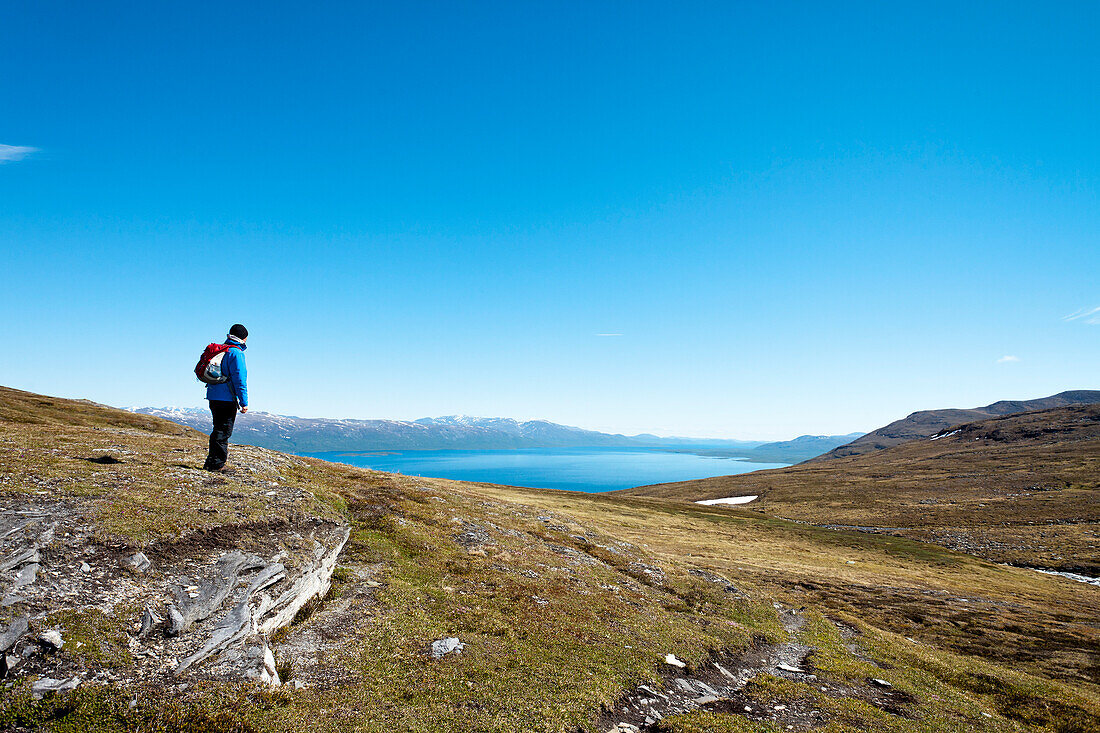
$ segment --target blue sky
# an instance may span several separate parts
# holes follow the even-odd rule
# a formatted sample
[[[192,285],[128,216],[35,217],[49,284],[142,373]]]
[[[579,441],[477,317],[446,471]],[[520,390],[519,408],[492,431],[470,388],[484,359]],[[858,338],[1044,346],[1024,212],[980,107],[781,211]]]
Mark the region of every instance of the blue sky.
[[[238,320],[249,327],[252,407],[290,415],[407,418],[456,413],[538,418],[618,432],[761,438],[867,430],[915,411],[1100,386],[1100,54],[1100,6],[1095,3],[749,3],[690,3],[7,3],[0,12],[0,252],[5,268],[0,296],[0,384],[119,405],[199,405],[204,394],[189,372],[202,347]]]

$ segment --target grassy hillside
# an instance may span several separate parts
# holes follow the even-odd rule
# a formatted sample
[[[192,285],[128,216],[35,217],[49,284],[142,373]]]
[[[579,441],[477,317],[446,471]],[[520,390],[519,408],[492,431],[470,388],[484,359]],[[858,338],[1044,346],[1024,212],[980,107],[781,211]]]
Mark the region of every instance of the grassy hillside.
[[[944,430],[939,438],[914,440],[876,453],[741,475],[629,489],[621,494],[693,501],[740,495],[760,495],[750,506],[769,515],[818,524],[867,527],[966,551],[995,561],[1100,575],[1100,404],[1064,407],[974,422]]]
[[[607,731],[623,723],[654,731],[1084,731],[1100,722],[1097,649],[1100,603],[1094,588],[908,540],[817,528],[740,511],[658,499],[545,491],[389,475],[251,448],[233,448],[234,475],[214,477],[198,469],[206,450],[203,436],[170,424],[91,405],[7,391],[0,393],[0,512],[6,604],[0,611],[0,630],[29,620],[0,699],[0,730],[378,731]],[[328,593],[298,611],[288,625],[258,634],[272,652],[281,687],[240,678],[227,670],[251,647],[234,648],[180,673],[179,655],[217,616],[180,635],[166,634],[162,623],[143,630],[143,608],[161,612],[173,586],[200,596],[202,570],[241,551],[279,560],[289,571],[309,561],[307,538],[335,525],[349,528]],[[38,578],[20,588],[9,542],[32,527],[49,527],[39,534]],[[33,695],[45,678],[79,680],[72,691]],[[462,650],[432,658],[432,643],[452,636],[462,641]],[[148,571],[123,567],[138,549],[152,561]],[[66,640],[60,651],[35,639],[54,629]]]
[[[999,401],[986,406],[968,409],[942,409],[918,411],[811,459],[811,463],[865,454],[899,445],[908,441],[930,437],[952,426],[992,418],[1075,405],[1095,404],[1100,403],[1100,391],[1090,390],[1071,390],[1047,397],[1030,400],[1011,400]]]

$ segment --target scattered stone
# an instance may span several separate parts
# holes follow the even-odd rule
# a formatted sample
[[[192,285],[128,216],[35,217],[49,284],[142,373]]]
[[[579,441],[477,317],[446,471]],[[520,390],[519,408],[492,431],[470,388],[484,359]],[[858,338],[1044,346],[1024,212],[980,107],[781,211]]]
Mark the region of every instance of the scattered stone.
[[[699,706],[703,706],[719,701],[717,700],[721,699],[713,695],[707,695],[696,698],[694,701],[695,704]]]
[[[791,673],[804,673],[804,671],[798,667],[784,663],[781,663],[776,666],[779,670]]]
[[[694,680],[694,685],[696,689],[708,696],[718,697],[720,695],[716,690],[700,680]]]
[[[44,694],[50,692],[60,693],[75,689],[81,683],[81,679],[77,675],[67,680],[60,680],[47,677],[41,678],[33,682],[31,687],[33,695],[37,699],[41,699]]]
[[[38,639],[39,644],[48,650],[54,651],[58,651],[64,646],[64,642],[60,633],[54,629],[41,633]]]
[[[447,637],[433,642],[431,646],[431,657],[438,660],[447,654],[452,652],[459,653],[464,649],[465,645],[456,637]]]
[[[686,663],[678,659],[674,654],[668,653],[664,659],[665,663],[682,669],[687,667]]]
[[[150,633],[154,627],[163,621],[152,609],[146,607],[144,611],[138,636],[143,637]]]
[[[454,541],[461,546],[468,548],[488,543],[490,542],[490,537],[485,528],[473,523],[465,522],[462,527],[463,532],[453,536]]]
[[[891,688],[892,684],[885,680],[877,678],[871,678],[870,681],[873,685],[884,688]]]
[[[92,569],[90,565],[86,561],[82,561],[80,565],[80,571],[84,573],[89,573]]]
[[[171,636],[175,636],[182,632],[186,627],[187,623],[181,613],[176,609],[175,605],[170,602],[166,606],[166,610],[169,622],[169,626],[166,632]]]
[[[123,563],[123,566],[139,574],[144,573],[152,567],[152,562],[143,552],[137,552],[126,559]]]

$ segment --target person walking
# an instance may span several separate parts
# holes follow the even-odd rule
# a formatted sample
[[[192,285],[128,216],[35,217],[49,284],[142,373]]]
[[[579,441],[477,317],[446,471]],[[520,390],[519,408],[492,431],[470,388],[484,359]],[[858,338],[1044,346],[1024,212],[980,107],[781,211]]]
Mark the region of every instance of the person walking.
[[[244,353],[249,332],[242,324],[234,324],[230,329],[225,344],[230,347],[225,353],[221,363],[222,374],[229,378],[224,383],[207,385],[207,397],[212,415],[213,424],[209,440],[209,453],[204,465],[204,470],[226,472],[225,466],[228,456],[228,443],[233,431],[238,405],[242,415],[248,411],[247,374]]]

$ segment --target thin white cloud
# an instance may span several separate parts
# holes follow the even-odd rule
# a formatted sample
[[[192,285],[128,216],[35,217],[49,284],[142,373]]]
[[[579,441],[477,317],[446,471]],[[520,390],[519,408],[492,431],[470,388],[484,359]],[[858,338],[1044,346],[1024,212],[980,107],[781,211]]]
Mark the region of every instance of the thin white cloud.
[[[621,333],[599,333],[594,335],[598,337],[618,337],[624,335]]]
[[[38,148],[26,146],[17,146],[0,144],[0,164],[18,161],[38,151]]]
[[[1100,325],[1100,307],[1083,308],[1071,314],[1064,316],[1062,320],[1067,321],[1081,320],[1083,322],[1092,325]]]
[[[1016,356],[1012,355],[1005,355],[996,360],[996,363],[1006,363],[1019,362],[1020,358]]]

